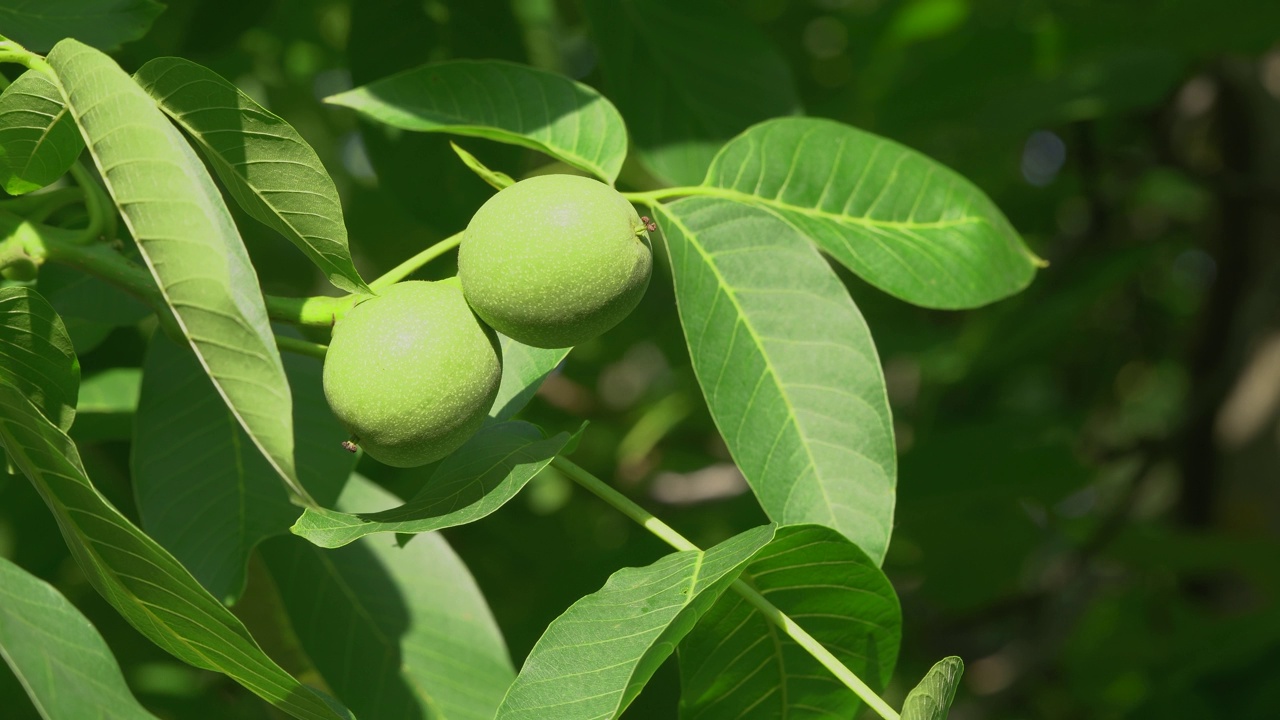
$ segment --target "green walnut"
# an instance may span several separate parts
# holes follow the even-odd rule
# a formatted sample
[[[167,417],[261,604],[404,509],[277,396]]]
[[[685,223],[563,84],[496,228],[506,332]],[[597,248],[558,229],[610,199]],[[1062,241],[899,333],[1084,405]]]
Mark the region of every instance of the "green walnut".
[[[653,258],[646,226],[629,202],[609,186],[592,179],[567,175],[546,175],[520,181],[498,192],[475,213],[464,233],[458,256],[458,273],[466,299],[478,315],[494,329],[522,343],[541,348],[568,348],[595,337],[616,325],[634,309],[648,288]]]
[[[353,442],[378,461],[397,467],[413,467],[439,460],[458,448],[481,427],[497,393],[501,376],[500,348],[495,333],[479,321],[467,304],[456,279],[439,282],[400,282],[352,308],[336,323],[323,368],[323,388],[330,407],[353,436]]]

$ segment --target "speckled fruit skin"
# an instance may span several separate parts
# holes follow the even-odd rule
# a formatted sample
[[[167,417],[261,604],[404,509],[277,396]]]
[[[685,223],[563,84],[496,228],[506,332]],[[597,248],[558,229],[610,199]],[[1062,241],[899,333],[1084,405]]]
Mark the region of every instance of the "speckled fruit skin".
[[[476,317],[466,303],[456,279],[439,282],[401,282],[350,309],[336,324],[323,368],[323,388],[330,407],[368,455],[390,466],[414,467],[438,460],[458,448],[480,428],[495,398],[501,377],[500,351],[496,335]]]
[[[459,275],[467,301],[481,318],[498,331],[522,343],[543,348],[572,347],[597,336],[616,325],[636,307],[648,287],[652,266],[652,251],[646,228],[629,202],[609,186],[592,179],[567,174],[532,177],[509,186],[490,198],[474,215],[463,236],[458,255]]]

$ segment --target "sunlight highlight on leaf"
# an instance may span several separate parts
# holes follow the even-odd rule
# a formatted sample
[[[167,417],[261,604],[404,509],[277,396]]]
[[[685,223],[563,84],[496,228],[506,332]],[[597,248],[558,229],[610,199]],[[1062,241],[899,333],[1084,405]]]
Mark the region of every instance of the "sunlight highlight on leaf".
[[[352,108],[373,120],[404,130],[465,135],[529,147],[586,171],[612,184],[619,172],[627,151],[627,133],[620,114],[608,100],[588,87],[560,75],[504,61],[457,60],[420,66],[328,98],[327,102]]]
[[[816,250],[791,227],[764,210],[718,199],[691,198],[655,208],[670,256],[679,313],[695,371],[713,417],[729,449],[767,514],[779,524],[817,523],[838,530],[864,550],[877,564],[883,560],[892,528],[896,478],[896,453],[883,375],[870,333],[842,283]]]

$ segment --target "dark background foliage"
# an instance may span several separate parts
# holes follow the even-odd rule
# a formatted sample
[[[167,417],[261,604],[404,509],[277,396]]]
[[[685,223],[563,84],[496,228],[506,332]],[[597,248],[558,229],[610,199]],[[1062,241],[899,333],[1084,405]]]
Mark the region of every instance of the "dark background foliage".
[[[443,136],[389,134],[317,99],[429,60],[462,57],[503,58],[557,70],[603,89],[626,115],[637,144],[654,149],[734,134],[744,123],[801,108],[899,140],[956,168],[988,192],[1050,266],[1018,297],[967,313],[920,310],[890,298],[841,271],[872,328],[887,375],[901,458],[897,527],[885,566],[903,601],[905,639],[893,701],[940,656],[957,653],[968,665],[952,718],[1270,718],[1280,699],[1280,242],[1280,4],[1269,0],[759,0],[728,3],[729,20],[695,2],[669,27],[642,3],[469,0],[174,0],[147,35],[116,55],[128,71],[157,55],[180,55],[213,68],[292,123],[319,152],[343,192],[354,256],[365,277],[374,277],[432,241],[457,231],[491,191],[456,159]],[[576,350],[526,413],[554,429],[592,421],[575,458],[702,544],[715,542],[763,521],[701,403],[663,267],[640,309],[623,326]],[[484,589],[518,664],[551,619],[621,566],[649,563],[664,551],[656,540],[549,470],[500,512],[482,522],[445,532]],[[0,474],[0,554],[57,585],[103,632],[140,699],[159,714],[181,718],[266,718],[273,711],[228,680],[181,665],[136,635],[86,584],[29,483]],[[99,487],[128,514],[129,419],[78,422],[73,432]],[[263,226],[240,224],[268,293],[323,293],[322,278]],[[142,361],[141,331],[68,318],[87,377]],[[669,661],[626,717],[673,717],[678,677]],[[515,175],[538,169],[546,160],[514,148],[469,139],[462,144],[488,164]],[[624,169],[623,183],[643,187],[648,173],[691,181],[680,157]],[[6,718],[35,717],[12,675],[0,664],[0,705]],[[277,640],[252,582],[237,610],[270,647]],[[422,476],[365,462],[360,470],[392,490],[410,494]],[[712,69],[687,87],[665,85],[671,67]],[[686,123],[662,123],[660,100],[682,96]],[[644,45],[621,65],[601,43]],[[452,274],[445,260],[428,274]]]

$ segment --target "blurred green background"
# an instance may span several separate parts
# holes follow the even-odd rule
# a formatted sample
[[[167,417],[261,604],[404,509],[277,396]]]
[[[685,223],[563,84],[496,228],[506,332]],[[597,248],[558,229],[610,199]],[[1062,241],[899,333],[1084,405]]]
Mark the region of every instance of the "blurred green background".
[[[970,312],[925,311],[894,300],[841,271],[872,329],[885,368],[901,457],[897,526],[885,568],[903,600],[905,640],[897,677],[888,694],[894,704],[938,656],[960,654],[968,666],[951,718],[1275,718],[1280,696],[1280,1],[1257,0],[748,0],[698,16],[706,2],[658,4],[684,8],[677,33],[643,2],[480,0],[174,0],[146,36],[115,55],[128,71],[157,55],[180,55],[213,68],[295,126],[317,149],[342,191],[356,264],[370,278],[461,227],[491,191],[456,160],[444,137],[402,135],[369,126],[319,98],[427,61],[456,57],[503,58],[557,70],[603,89],[621,108],[653,162],[628,166],[622,182],[636,188],[685,172],[662,153],[687,138],[645,125],[654,103],[680,93],[660,80],[663,67],[708,78],[748,121],[800,108],[899,140],[956,168],[988,192],[1049,265],[1021,296]],[[690,368],[665,267],[660,267],[645,302],[624,325],[574,352],[525,414],[554,430],[592,421],[574,460],[612,482],[698,543],[713,543],[764,520],[716,433]],[[496,515],[446,533],[488,597],[518,665],[550,620],[621,566],[648,564],[665,550],[642,530],[549,470]],[[274,711],[228,680],[180,665],[136,635],[89,587],[57,537],[51,517],[25,480],[0,475],[0,553],[57,585],[101,629],[140,699],[164,717],[270,718]],[[327,292],[321,278],[294,248],[255,222],[240,225],[268,293],[295,295]],[[117,419],[73,430],[96,483],[128,513],[128,422]],[[86,378],[141,361],[146,327],[106,327],[70,317]],[[627,718],[674,718],[679,679],[672,660],[628,712]],[[460,145],[512,176],[545,170],[545,159],[525,151],[464,138]],[[0,664],[0,717],[36,717],[7,668]],[[625,73],[612,66],[599,44],[636,40],[651,53]],[[424,477],[366,462],[360,469],[395,492],[411,493]],[[239,612],[271,647],[275,620],[261,616],[252,587]],[[733,119],[711,118],[702,127],[734,134]],[[453,274],[448,258],[427,268],[424,278]],[[754,73],[760,59],[787,72]]]

